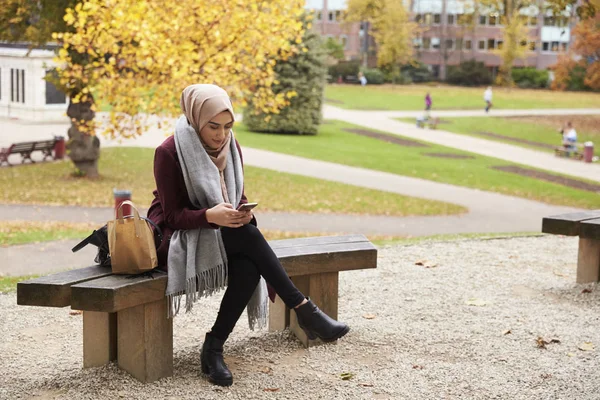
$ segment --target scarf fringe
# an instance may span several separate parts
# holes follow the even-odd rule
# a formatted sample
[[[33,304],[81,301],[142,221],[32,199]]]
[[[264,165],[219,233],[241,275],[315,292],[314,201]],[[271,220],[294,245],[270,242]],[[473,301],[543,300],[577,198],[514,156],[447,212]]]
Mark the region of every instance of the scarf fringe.
[[[191,312],[193,305],[199,298],[207,297],[225,288],[228,277],[226,265],[221,264],[214,268],[202,272],[186,280],[186,289],[178,292],[167,295],[168,303],[168,318],[173,318],[180,312],[181,300],[185,294],[186,301],[185,308],[186,312]]]

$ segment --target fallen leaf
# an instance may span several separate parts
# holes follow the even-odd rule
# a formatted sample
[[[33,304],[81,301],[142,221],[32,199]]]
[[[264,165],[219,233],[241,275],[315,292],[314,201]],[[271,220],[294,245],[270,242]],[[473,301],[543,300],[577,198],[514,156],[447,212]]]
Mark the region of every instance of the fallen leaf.
[[[581,293],[590,293],[594,290],[588,288],[584,288],[586,289],[583,289]]]
[[[266,366],[261,368],[260,367],[259,371],[264,373],[267,374],[271,373],[272,371],[272,369],[270,367]]]
[[[512,333],[511,329],[507,329],[509,330],[505,330],[503,333],[503,335],[507,335]]]
[[[566,274],[561,273],[554,271],[553,270],[554,275],[562,277],[568,277],[568,275]]]
[[[371,320],[369,319],[375,319],[376,317],[376,315],[372,314],[365,314],[364,313],[363,318]]]
[[[595,345],[591,342],[584,342],[578,346],[578,350],[579,349],[583,351],[594,351],[595,349]]]
[[[552,374],[546,373],[544,373],[539,376],[543,379],[548,379],[552,377]]]
[[[276,392],[280,390],[280,388],[264,388],[263,391],[270,392]]]
[[[569,357],[572,357],[576,355],[573,353],[569,353],[571,352],[567,353],[568,358]]]
[[[546,349],[546,345],[556,343],[560,343],[560,340],[556,339],[552,339],[548,341],[543,338],[540,336],[537,337],[536,342],[538,348],[542,348]]]
[[[367,387],[371,387],[375,386],[371,383],[367,383],[363,382],[364,383],[359,383],[360,386]]]
[[[416,365],[416,364],[411,367],[414,369],[416,369],[421,370],[425,368],[421,365]]]
[[[69,312],[69,315],[74,316],[83,314],[82,313],[82,311],[78,310],[73,310]]]
[[[426,268],[433,268],[437,266],[438,264],[431,261],[425,260],[420,260],[416,262],[415,265],[423,266]]]
[[[353,378],[354,376],[354,374],[350,372],[344,372],[346,373],[341,373],[340,376],[342,380],[349,380]]]
[[[484,300],[476,298],[471,298],[466,301],[467,306],[468,305],[473,306],[484,306],[488,304],[488,302]]]

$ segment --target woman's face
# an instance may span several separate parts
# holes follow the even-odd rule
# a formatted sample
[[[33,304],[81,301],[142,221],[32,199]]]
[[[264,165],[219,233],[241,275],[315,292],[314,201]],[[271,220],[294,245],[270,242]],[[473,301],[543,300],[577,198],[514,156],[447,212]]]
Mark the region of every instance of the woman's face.
[[[231,115],[228,111],[223,111],[211,119],[200,131],[200,137],[205,144],[212,149],[217,149],[225,140],[229,134],[229,132],[233,125],[233,119]]]

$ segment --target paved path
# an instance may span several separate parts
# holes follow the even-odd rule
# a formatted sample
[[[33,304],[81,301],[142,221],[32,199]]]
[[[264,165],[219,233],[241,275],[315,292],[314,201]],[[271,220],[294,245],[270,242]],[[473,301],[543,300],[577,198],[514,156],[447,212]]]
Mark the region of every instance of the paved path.
[[[424,141],[521,164],[558,173],[565,174],[600,182],[600,163],[590,164],[568,159],[558,158],[549,152],[537,151],[514,145],[453,133],[439,129],[433,130],[417,128],[414,124],[405,123],[391,119],[398,117],[422,115],[422,112],[381,112],[346,110],[330,106],[325,106],[325,115],[327,119],[341,120],[349,123],[414,139]],[[499,110],[493,113],[494,116],[501,114],[505,115],[559,115],[563,113],[600,114],[600,109],[572,110],[557,109],[559,110]],[[475,115],[484,116],[484,111],[447,111],[445,112],[435,112],[435,116],[442,117]]]

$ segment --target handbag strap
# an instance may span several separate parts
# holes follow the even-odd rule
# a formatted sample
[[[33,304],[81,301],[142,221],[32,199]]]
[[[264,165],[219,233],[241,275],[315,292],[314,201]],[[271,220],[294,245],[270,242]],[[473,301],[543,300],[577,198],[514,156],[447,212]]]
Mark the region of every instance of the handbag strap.
[[[144,220],[150,224],[154,229],[159,239],[159,244],[161,243],[163,239],[163,235],[162,231],[158,225],[153,221],[150,219],[146,217],[140,216],[140,219]],[[124,219],[131,218],[133,218],[132,214],[124,217]]]

